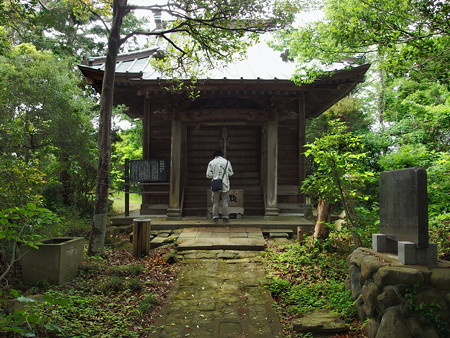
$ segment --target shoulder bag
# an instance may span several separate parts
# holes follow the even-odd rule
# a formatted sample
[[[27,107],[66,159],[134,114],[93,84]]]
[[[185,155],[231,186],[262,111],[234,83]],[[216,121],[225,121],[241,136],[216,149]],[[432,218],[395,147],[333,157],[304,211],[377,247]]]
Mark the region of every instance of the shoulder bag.
[[[211,190],[214,191],[222,191],[223,189],[223,178],[226,172],[228,164],[228,160],[222,176],[222,178],[216,179],[211,180]]]

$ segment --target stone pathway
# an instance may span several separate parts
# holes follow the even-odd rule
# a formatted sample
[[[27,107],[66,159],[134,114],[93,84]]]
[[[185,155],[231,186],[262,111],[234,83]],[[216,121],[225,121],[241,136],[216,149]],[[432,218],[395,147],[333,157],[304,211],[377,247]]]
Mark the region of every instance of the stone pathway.
[[[292,229],[261,229],[257,227],[191,227],[177,230],[166,230],[152,231],[152,236],[150,244],[151,248],[153,248],[176,241],[178,251],[189,250],[253,250],[257,251],[264,250],[266,244],[266,240],[283,241],[287,241],[294,236]]]
[[[273,307],[274,303],[269,292],[262,284],[265,276],[258,262],[258,252],[221,250],[210,250],[206,251],[182,251],[185,266],[168,298],[168,302],[162,309],[161,316],[155,323],[155,328],[150,337],[167,337],[232,338],[255,337],[267,338],[284,337],[278,316]]]
[[[216,228],[212,227],[207,228],[201,227],[203,228],[187,228],[182,231],[177,241],[177,249],[179,251],[192,249],[215,250],[219,249],[238,250],[264,250],[266,243],[260,228],[250,227],[237,228],[221,227]]]

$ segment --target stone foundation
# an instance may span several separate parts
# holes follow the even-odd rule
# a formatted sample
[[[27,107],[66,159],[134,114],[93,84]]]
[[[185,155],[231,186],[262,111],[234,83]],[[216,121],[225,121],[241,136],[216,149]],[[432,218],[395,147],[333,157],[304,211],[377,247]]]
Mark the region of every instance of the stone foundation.
[[[365,330],[369,338],[393,337],[397,338],[410,337],[450,337],[450,261],[439,261],[437,265],[433,266],[404,265],[399,263],[397,255],[380,253],[364,248],[358,248],[349,257],[349,277],[346,284],[351,290],[360,320],[366,321]]]

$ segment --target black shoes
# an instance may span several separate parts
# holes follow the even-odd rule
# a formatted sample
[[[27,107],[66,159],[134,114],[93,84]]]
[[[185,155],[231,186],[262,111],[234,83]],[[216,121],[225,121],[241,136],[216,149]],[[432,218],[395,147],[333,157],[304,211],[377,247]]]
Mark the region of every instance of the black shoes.
[[[223,222],[224,224],[228,224],[229,222],[229,218],[223,218]]]
[[[218,224],[218,220],[220,219],[217,218],[213,218],[213,222],[214,224]]]

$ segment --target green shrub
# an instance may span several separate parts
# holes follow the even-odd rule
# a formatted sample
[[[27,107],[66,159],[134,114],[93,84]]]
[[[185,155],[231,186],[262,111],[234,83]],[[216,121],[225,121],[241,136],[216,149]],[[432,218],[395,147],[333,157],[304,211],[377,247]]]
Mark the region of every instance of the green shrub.
[[[141,290],[143,288],[143,284],[139,279],[135,278],[130,278],[128,281],[128,286],[130,290],[137,291]]]
[[[322,242],[318,246],[310,247],[310,237],[305,238],[303,245],[298,243],[284,244],[274,244],[269,246],[264,253],[263,257],[264,265],[269,276],[265,284],[276,300],[282,317],[289,318],[309,311],[321,309],[329,309],[342,315],[350,326],[356,318],[356,312],[350,291],[345,289],[344,281],[347,277],[348,271],[346,259],[352,249],[344,235],[332,231],[333,236]]]
[[[110,271],[112,275],[121,276],[137,276],[141,274],[143,270],[143,266],[139,264],[131,264],[127,265],[124,265],[114,266],[110,268]]]
[[[142,312],[146,312],[151,310],[159,303],[157,299],[156,299],[154,295],[148,295],[140,302],[139,309]]]
[[[123,278],[122,277],[114,276],[109,276],[111,277],[107,277],[99,286],[99,289],[103,292],[105,293],[122,291],[126,290],[126,286]]]

